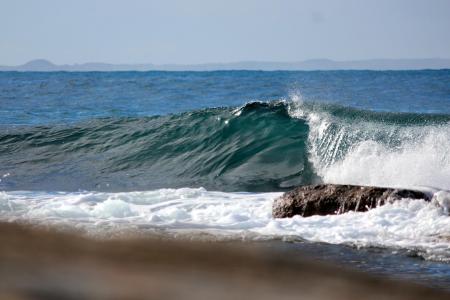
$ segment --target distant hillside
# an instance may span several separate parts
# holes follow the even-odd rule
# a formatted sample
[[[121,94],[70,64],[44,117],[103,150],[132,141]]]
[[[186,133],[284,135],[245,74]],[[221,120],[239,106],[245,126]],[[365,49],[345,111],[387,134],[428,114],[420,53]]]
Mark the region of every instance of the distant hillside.
[[[297,62],[270,62],[248,61],[229,63],[218,63],[187,65],[169,64],[162,65],[146,64],[118,64],[96,63],[97,62],[68,65],[56,65],[49,61],[41,59],[31,61],[19,66],[0,66],[0,71],[149,71],[153,70],[170,71],[202,71],[225,70],[264,70],[268,71],[275,70],[406,70],[429,69],[450,69],[450,59],[380,59],[366,60],[344,61],[336,61],[325,59],[308,60]]]

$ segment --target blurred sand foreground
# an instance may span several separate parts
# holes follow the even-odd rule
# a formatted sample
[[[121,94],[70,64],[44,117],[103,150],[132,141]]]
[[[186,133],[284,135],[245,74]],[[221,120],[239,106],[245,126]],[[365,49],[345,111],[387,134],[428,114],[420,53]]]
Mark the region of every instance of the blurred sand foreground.
[[[153,238],[126,240],[91,240],[77,235],[55,232],[12,224],[0,223],[0,299],[212,299],[425,299],[450,299],[450,294],[403,282],[381,279],[331,266],[310,261],[306,258],[291,259],[285,255],[280,256],[255,244],[169,241]]]

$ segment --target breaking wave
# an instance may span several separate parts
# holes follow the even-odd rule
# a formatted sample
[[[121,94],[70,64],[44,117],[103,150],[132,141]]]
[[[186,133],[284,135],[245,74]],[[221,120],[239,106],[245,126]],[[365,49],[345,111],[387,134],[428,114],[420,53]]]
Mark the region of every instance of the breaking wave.
[[[253,102],[239,108],[215,108],[165,116],[130,118],[102,118],[67,126],[27,126],[4,129],[0,136],[0,162],[2,174],[0,189],[7,190],[94,191],[131,191],[163,188],[204,187],[210,190],[263,192],[284,190],[296,185],[324,182],[393,186],[428,186],[450,190],[450,115],[364,111],[341,106],[318,103],[303,103],[295,94],[291,99],[271,102]]]
[[[136,118],[103,118],[73,125],[7,127],[0,136],[0,219],[74,228],[90,235],[109,236],[131,231],[137,232],[192,233],[209,234],[215,239],[262,239],[283,238],[332,243],[407,249],[427,259],[450,262],[450,242],[449,193],[444,191],[450,189],[450,115],[379,112],[361,110],[330,104],[304,102],[295,94],[290,99],[271,102],[252,102],[238,108],[214,108],[174,115]],[[405,200],[373,209],[365,213],[354,212],[333,216],[296,217],[285,219],[273,219],[270,212],[273,199],[292,186],[317,182],[425,188],[435,194],[433,202]]]

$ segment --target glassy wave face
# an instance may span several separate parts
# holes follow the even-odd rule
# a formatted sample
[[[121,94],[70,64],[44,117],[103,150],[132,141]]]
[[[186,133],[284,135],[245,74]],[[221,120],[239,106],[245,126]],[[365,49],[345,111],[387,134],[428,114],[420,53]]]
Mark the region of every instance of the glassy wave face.
[[[203,187],[209,190],[234,191],[280,191],[298,185],[322,182],[404,187],[421,186],[450,189],[450,115],[380,112],[353,109],[334,104],[303,103],[297,94],[287,100],[270,102],[252,102],[238,108],[215,108],[164,116],[144,117],[101,118],[66,126],[25,126],[8,128],[0,134],[0,158],[3,174],[0,188],[4,190],[37,190],[70,191],[87,190],[110,191],[144,190],[160,188]]]

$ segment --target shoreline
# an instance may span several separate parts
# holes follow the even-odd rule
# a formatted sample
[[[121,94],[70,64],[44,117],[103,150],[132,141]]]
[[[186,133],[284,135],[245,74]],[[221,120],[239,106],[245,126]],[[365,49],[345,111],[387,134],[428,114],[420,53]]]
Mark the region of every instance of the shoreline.
[[[231,299],[272,299],[276,297],[282,299],[349,299],[363,295],[369,299],[448,299],[450,293],[403,281],[377,277],[325,263],[313,261],[306,256],[298,254],[294,257],[262,247],[258,247],[257,243],[229,243],[193,242],[178,240],[164,240],[153,237],[103,240],[90,239],[79,235],[11,223],[0,223],[0,258],[2,262],[0,270],[0,299],[41,299],[45,298],[74,299],[109,299],[113,298],[144,299],[148,297],[166,299]]]

